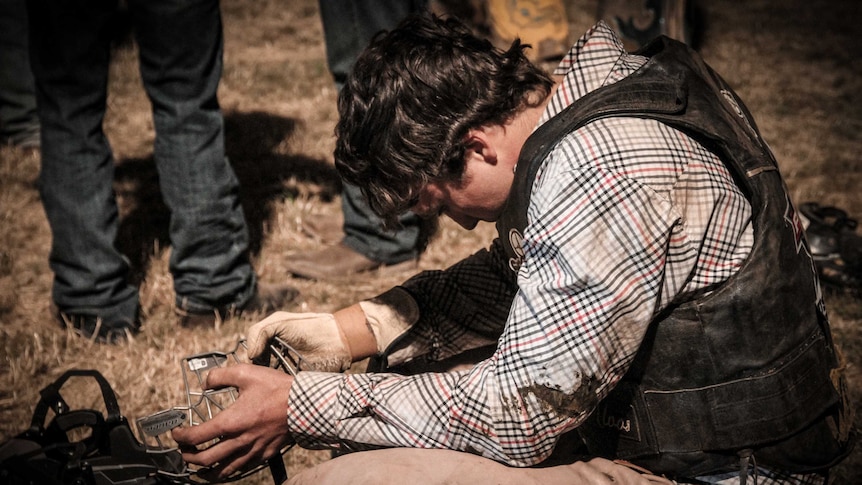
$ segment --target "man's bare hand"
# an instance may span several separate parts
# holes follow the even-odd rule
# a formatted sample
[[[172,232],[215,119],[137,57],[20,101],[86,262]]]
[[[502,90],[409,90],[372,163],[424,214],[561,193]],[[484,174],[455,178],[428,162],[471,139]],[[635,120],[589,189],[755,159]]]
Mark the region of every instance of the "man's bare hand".
[[[173,429],[172,435],[183,451],[182,458],[189,463],[212,468],[211,473],[207,473],[206,478],[221,479],[228,477],[238,471],[250,468],[279,453],[291,440],[287,424],[288,396],[294,377],[275,369],[247,364],[210,370],[206,382],[207,388],[214,389],[232,386],[238,389],[239,395],[237,401],[207,422],[196,426]],[[219,438],[217,443],[207,448],[199,449],[197,447]]]

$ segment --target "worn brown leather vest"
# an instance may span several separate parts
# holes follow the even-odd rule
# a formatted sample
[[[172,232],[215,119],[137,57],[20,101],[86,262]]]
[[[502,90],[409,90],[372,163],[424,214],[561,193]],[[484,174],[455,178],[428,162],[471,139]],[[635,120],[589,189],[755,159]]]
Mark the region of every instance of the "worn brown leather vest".
[[[722,79],[684,44],[662,37],[639,52],[650,59],[640,70],[623,80],[591,92],[537,129],[522,151],[512,192],[497,228],[509,256],[511,269],[516,272],[524,255],[520,246],[533,179],[543,160],[563,136],[596,119],[613,116],[654,118],[688,134],[722,159],[750,201],[753,213],[754,247],[739,272],[707,295],[675,306],[655,318],[628,373],[579,430],[591,455],[625,459],[671,477],[684,478],[735,470],[753,455],[757,464],[798,472],[823,470],[845,457],[852,445],[845,393],[835,370],[838,365],[818,281],[802,229],[786,191],[774,157],[762,139],[747,109]]]

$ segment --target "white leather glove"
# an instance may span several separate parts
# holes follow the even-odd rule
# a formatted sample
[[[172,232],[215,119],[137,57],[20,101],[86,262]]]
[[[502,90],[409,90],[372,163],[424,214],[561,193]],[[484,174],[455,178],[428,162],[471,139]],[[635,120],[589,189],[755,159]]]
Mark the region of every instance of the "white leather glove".
[[[301,354],[308,367],[304,370],[312,370],[330,372],[339,372],[348,369],[352,361],[349,348],[346,344],[333,314],[323,313],[292,313],[280,311],[272,314],[263,320],[251,326],[248,331],[247,341],[249,357],[253,359],[262,354],[273,337],[279,337]]]
[[[383,351],[418,320],[418,308],[412,297],[403,289],[396,287],[376,297],[345,308],[334,313],[302,313],[276,312],[249,328],[247,339],[249,357],[253,359],[262,354],[270,340],[277,336],[301,354],[306,362],[306,369],[331,372],[345,371],[354,362]]]

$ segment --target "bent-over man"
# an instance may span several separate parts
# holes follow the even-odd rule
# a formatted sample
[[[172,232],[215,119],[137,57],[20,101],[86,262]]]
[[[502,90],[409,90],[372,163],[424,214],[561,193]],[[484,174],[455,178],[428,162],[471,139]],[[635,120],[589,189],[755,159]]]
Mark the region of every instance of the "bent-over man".
[[[295,378],[251,366],[211,372],[208,385],[239,387],[240,400],[209,423],[173,433],[183,446],[223,437],[214,447],[183,454],[188,462],[212,466],[222,477],[274,454],[287,441],[304,447],[354,451],[296,476],[293,483],[334,483],[347,476],[355,483],[405,483],[406,477],[421,483],[625,483],[662,479],[610,460],[622,459],[678,482],[738,483],[755,476],[759,483],[823,483],[829,468],[849,452],[851,439],[834,348],[821,294],[802,229],[773,157],[745,106],[728,85],[685,45],[664,37],[629,55],[611,29],[601,22],[577,41],[551,78],[528,62],[518,41],[508,51],[497,51],[455,21],[422,16],[376,38],[358,60],[339,98],[336,158],[343,179],[362,188],[372,209],[387,221],[408,210],[430,217],[445,215],[470,230],[480,221],[496,221],[499,236],[492,245],[445,270],[422,272],[391,291],[331,314],[275,313],[249,329],[250,354],[261,353],[268,339],[279,335],[324,371],[304,371]],[[447,372],[339,374],[353,362],[372,356],[391,368],[431,366],[491,343],[491,352],[469,368]]]

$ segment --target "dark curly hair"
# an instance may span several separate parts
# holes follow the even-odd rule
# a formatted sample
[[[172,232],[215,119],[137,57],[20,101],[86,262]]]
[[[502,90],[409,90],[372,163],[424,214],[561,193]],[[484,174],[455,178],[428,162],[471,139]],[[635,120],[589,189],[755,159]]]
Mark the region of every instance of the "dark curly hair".
[[[391,227],[399,216],[415,204],[421,190],[430,182],[460,179],[464,169],[465,151],[464,140],[469,130],[483,126],[504,124],[522,109],[540,104],[550,92],[553,82],[545,72],[530,63],[523,52],[527,46],[516,40],[507,51],[494,48],[490,42],[474,36],[466,26],[454,19],[424,14],[408,18],[392,31],[379,33],[356,61],[338,99],[339,121],[336,128],[337,143],[335,153],[336,166],[344,181],[360,188],[374,211]]]

